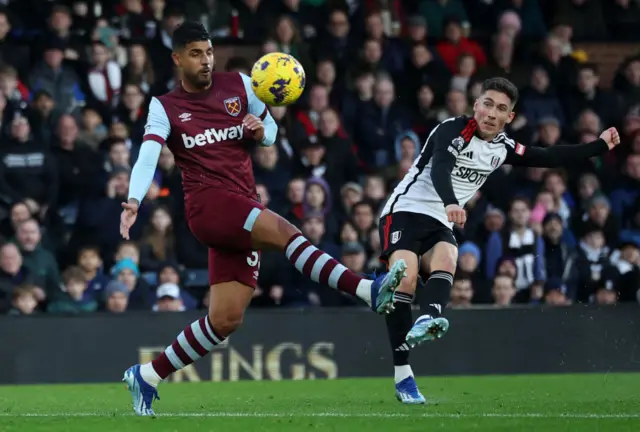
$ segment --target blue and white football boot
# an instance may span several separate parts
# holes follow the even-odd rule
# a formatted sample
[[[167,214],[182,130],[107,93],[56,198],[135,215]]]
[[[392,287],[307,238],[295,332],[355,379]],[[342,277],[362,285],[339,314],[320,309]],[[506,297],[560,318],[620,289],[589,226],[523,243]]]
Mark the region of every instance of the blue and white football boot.
[[[383,273],[377,276],[371,286],[371,306],[372,310],[380,314],[386,314],[390,312],[394,309],[393,302],[393,294],[400,284],[402,280],[406,275],[407,266],[405,261],[401,259],[393,264],[387,273]]]
[[[396,397],[401,403],[406,404],[425,404],[426,400],[419,390],[417,386],[416,382],[413,376],[410,376],[399,382],[395,384],[396,392]]]
[[[140,373],[140,365],[138,364],[129,368],[125,373],[123,380],[127,385],[133,400],[133,408],[136,415],[141,416],[156,416],[152,408],[152,404],[155,399],[160,399],[156,388],[147,383],[142,377]]]
[[[445,335],[449,328],[449,321],[443,317],[433,318],[429,315],[421,315],[415,322],[413,326],[406,336],[406,343],[412,348],[423,343],[424,342],[442,338]]]

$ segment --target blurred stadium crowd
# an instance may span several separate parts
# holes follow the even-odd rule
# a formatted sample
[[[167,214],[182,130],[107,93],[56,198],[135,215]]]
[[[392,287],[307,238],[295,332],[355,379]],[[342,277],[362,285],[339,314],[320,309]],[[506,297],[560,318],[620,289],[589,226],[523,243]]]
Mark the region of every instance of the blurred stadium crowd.
[[[640,51],[621,62],[610,89],[601,86],[599,68],[574,44],[586,41],[640,42],[640,1],[634,0],[186,0],[173,3],[168,0],[0,0],[0,234],[0,312],[15,314],[142,310],[178,311],[207,305],[206,249],[194,239],[185,223],[180,175],[169,150],[163,149],[156,177],[132,233],[135,241],[124,242],[119,235],[120,203],[126,199],[130,172],[142,139],[149,97],[171,90],[177,83],[170,55],[172,30],[186,18],[201,20],[211,31],[215,45],[258,46],[253,57],[231,56],[216,68],[248,72],[258,54],[277,50],[291,53],[303,63],[309,80],[304,96],[295,106],[271,109],[281,129],[276,146],[255,149],[254,169],[262,201],[301,228],[308,239],[358,273],[379,270],[378,212],[393,187],[407,171],[433,126],[446,118],[470,113],[484,77],[506,76],[522,89],[516,117],[508,132],[521,143],[544,146],[592,141],[605,127],[618,126],[624,141],[616,152],[561,169],[498,169],[468,206],[469,219],[463,230],[455,231],[461,245],[459,269],[452,291],[451,306],[595,302],[603,304],[638,300],[640,280]],[[280,254],[265,252],[254,306],[333,306],[354,304],[351,299],[303,279]]]

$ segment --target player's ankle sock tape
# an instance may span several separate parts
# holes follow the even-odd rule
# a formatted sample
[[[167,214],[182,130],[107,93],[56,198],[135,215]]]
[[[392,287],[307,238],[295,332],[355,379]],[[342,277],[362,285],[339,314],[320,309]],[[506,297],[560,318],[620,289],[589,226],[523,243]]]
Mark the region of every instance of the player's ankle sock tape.
[[[419,296],[419,303],[422,313],[430,315],[435,318],[441,316],[444,309],[448,303],[450,298],[450,293],[453,281],[453,275],[445,271],[434,271],[430,276],[421,292]]]
[[[411,308],[411,303],[399,302],[395,304],[395,309],[390,314],[386,315],[386,323],[393,354],[394,365],[399,366],[408,364],[410,347],[406,343],[406,336],[413,324]]]

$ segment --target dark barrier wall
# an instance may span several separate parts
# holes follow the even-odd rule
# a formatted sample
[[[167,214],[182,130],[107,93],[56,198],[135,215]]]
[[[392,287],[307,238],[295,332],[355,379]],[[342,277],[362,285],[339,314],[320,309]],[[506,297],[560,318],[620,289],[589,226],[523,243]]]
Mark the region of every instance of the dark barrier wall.
[[[414,349],[412,360],[414,371],[420,375],[449,374],[489,374],[640,371],[640,309],[636,305],[598,309],[589,307],[448,311],[451,327],[446,339]],[[172,380],[239,380],[321,379],[342,377],[391,376],[392,364],[383,319],[371,312],[347,309],[302,311],[250,311],[241,330],[231,338],[229,344],[176,376]],[[111,382],[120,380],[125,369],[132,364],[149,360],[165,347],[186,325],[199,317],[197,313],[159,314],[144,313],[127,315],[97,315],[70,317],[0,317],[0,383],[40,383]]]

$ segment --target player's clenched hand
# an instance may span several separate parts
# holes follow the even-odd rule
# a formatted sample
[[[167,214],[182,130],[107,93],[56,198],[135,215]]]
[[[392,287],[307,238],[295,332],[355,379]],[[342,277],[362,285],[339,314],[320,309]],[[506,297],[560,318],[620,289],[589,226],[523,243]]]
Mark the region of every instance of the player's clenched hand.
[[[121,216],[120,233],[125,240],[129,240],[129,231],[135,222],[138,214],[139,204],[134,200],[129,201],[131,202],[122,203],[123,210]]]
[[[253,138],[257,141],[262,141],[264,137],[264,125],[262,121],[257,117],[251,114],[247,114],[243,119],[243,123],[244,127],[253,132]]]
[[[601,133],[600,138],[604,140],[607,144],[610,150],[612,149],[620,143],[620,138],[617,128],[613,127],[606,130]]]
[[[451,204],[446,207],[446,211],[449,222],[452,222],[462,226],[465,224],[467,215],[465,210],[460,206],[455,204]]]

